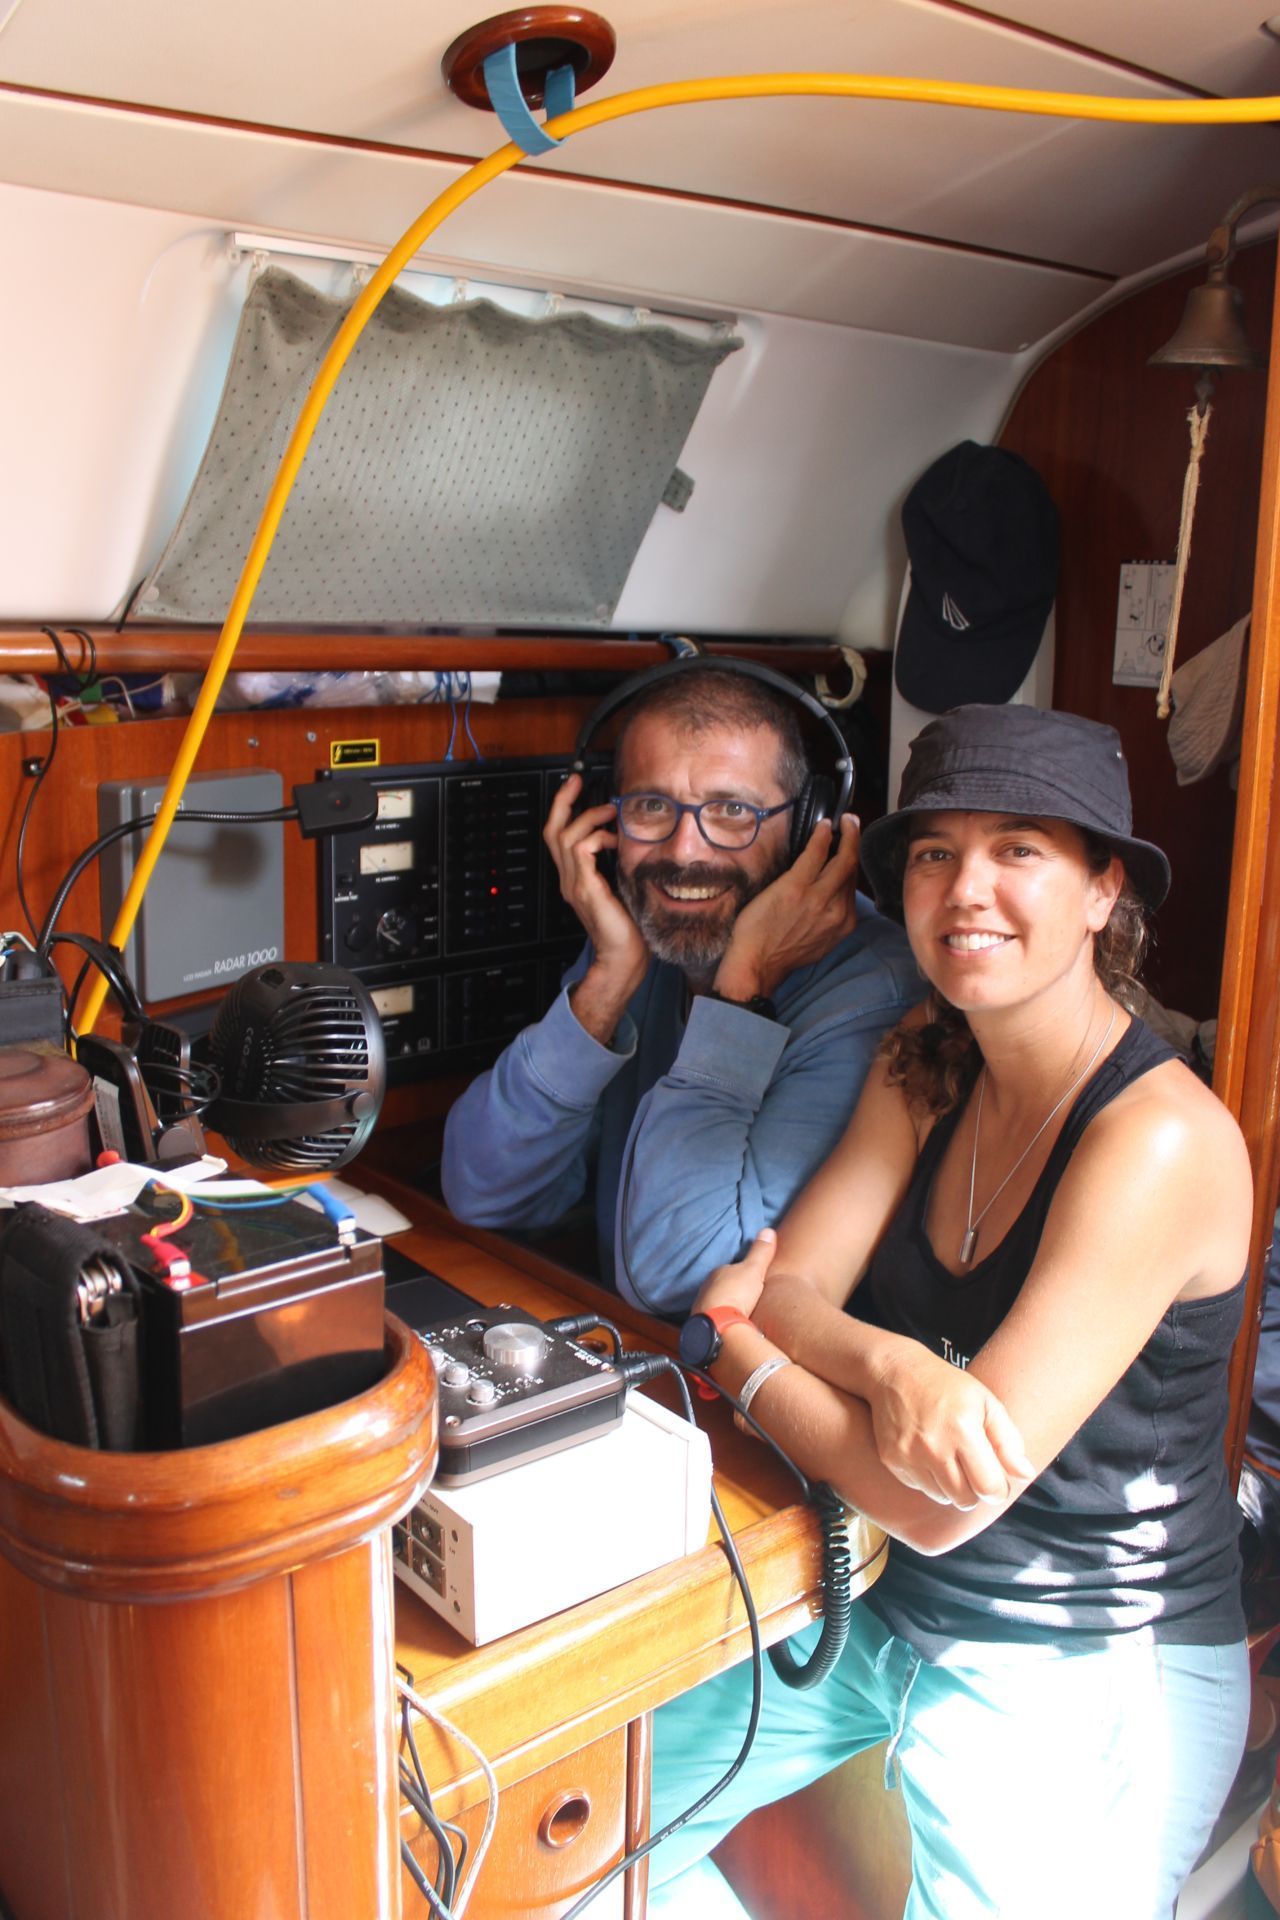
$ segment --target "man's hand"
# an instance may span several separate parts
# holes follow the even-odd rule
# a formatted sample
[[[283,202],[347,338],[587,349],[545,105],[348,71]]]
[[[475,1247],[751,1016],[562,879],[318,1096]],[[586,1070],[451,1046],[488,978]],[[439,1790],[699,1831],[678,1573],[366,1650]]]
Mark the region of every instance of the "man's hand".
[[[742,1261],[717,1268],[700,1291],[692,1311],[707,1312],[712,1306],[733,1306],[749,1317],[759,1301],[777,1247],[777,1234],[772,1228],[765,1228],[760,1231]]]
[[[729,944],[712,983],[716,992],[728,1000],[746,1001],[758,996],[771,997],[788,974],[823,957],[856,926],[855,888],[860,838],[859,822],[848,813],[840,818],[838,845],[830,858],[833,828],[828,820],[819,823],[796,862],[743,908],[736,921]]]
[[[574,1016],[593,1037],[608,1046],[630,998],[642,981],[650,958],[641,935],[629,912],[598,870],[598,854],[617,848],[617,835],[611,828],[613,809],[607,805],[586,809],[575,817],[572,809],[582,790],[581,777],[572,773],[554,795],[542,836],[556,866],[562,896],[580,920],[592,944],[593,958],[585,976],[570,992]]]
[[[975,1377],[921,1348],[900,1352],[880,1369],[879,1386],[870,1399],[876,1445],[882,1464],[906,1485],[941,1503],[969,1511],[980,1502],[1003,1507],[1036,1476],[1019,1432],[1001,1401]]]

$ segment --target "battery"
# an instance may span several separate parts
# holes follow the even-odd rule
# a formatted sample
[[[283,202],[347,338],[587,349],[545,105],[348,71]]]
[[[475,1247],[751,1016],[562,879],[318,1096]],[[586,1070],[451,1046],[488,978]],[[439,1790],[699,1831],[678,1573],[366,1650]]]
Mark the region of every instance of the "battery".
[[[360,1232],[344,1241],[324,1215],[294,1200],[254,1209],[198,1207],[190,1221],[169,1235],[179,1204],[175,1195],[149,1188],[126,1213],[99,1222],[99,1230],[114,1242],[141,1282],[143,1445],[155,1451],[227,1440],[332,1406],[372,1387],[384,1371],[384,1283],[380,1239]],[[143,1237],[156,1227],[162,1231],[164,1256]]]

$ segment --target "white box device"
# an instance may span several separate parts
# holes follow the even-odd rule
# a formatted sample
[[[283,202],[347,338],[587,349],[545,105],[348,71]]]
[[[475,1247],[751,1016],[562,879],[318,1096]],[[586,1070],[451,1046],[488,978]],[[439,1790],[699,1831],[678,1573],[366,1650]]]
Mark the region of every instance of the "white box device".
[[[704,1546],[710,1521],[711,1457],[705,1433],[633,1389],[620,1423],[600,1436],[543,1458],[530,1460],[462,1488],[430,1489],[394,1531],[395,1574],[476,1646],[607,1590]]]

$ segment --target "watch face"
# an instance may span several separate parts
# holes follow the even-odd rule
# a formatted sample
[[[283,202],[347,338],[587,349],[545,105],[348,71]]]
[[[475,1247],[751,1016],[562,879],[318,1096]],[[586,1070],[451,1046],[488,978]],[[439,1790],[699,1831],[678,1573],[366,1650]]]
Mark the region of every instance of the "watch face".
[[[679,1356],[684,1365],[704,1370],[717,1353],[721,1339],[714,1324],[706,1314],[696,1313],[691,1315],[680,1330],[678,1341]]]

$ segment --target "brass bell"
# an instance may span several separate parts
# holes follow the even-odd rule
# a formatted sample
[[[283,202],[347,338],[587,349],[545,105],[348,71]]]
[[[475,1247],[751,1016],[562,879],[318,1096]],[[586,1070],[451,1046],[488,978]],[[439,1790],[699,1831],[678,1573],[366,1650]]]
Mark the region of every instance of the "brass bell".
[[[1192,366],[1256,369],[1266,365],[1266,356],[1253,348],[1247,336],[1243,320],[1243,296],[1238,288],[1225,281],[1225,269],[1214,267],[1207,282],[1190,290],[1179,325],[1169,340],[1148,358],[1149,366]]]

